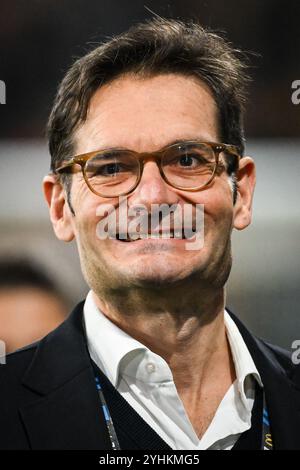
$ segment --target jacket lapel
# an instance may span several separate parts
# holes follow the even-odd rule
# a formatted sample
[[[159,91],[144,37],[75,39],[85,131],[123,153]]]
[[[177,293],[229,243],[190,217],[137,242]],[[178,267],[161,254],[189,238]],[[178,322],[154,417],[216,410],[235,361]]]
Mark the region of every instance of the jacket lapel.
[[[24,375],[22,385],[32,391],[32,399],[30,403],[20,408],[19,412],[23,421],[32,449],[112,449],[101,409],[99,405],[97,392],[95,386],[94,377],[84,337],[82,322],[82,315],[83,301],[73,311],[67,320],[55,330],[48,335],[39,343],[34,359]]]
[[[286,363],[284,369],[276,356],[276,347],[269,346],[264,342],[253,336],[237,318],[229,311],[230,314],[237,325],[250,352],[257,368],[261,376],[265,391],[267,405],[270,419],[270,423],[274,448],[277,450],[290,449],[300,449],[300,435],[299,431],[300,415],[300,392],[293,382],[293,376],[294,368],[290,358],[283,359]]]
[[[83,301],[73,311],[67,320],[39,343],[34,359],[24,375],[22,385],[32,392],[32,399],[29,404],[20,408],[19,412],[27,433],[32,449],[86,449],[91,450],[112,449],[111,444],[104,419],[98,394],[96,389],[94,367],[100,377],[103,390],[122,449],[171,449],[127,402],[92,361],[88,352],[83,323]]]

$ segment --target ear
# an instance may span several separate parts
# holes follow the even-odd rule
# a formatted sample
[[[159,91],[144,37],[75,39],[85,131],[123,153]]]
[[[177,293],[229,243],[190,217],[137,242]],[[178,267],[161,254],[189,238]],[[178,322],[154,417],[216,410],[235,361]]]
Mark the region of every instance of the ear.
[[[44,195],[49,208],[50,219],[52,223],[54,231],[58,239],[68,242],[74,239],[74,233],[72,221],[72,215],[67,200],[66,192],[61,183],[56,176],[51,174],[44,177],[43,184]]]
[[[254,191],[256,180],[256,175],[255,164],[252,158],[248,157],[244,157],[240,159],[239,169],[236,175],[237,179],[237,197],[236,202],[234,206],[233,225],[237,230],[241,230],[247,227],[251,223],[252,213],[252,207]]]

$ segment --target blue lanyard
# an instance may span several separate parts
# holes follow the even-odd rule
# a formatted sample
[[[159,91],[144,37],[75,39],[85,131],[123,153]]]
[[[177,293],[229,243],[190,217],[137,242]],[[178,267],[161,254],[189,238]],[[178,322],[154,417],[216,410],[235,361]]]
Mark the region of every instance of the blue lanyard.
[[[269,416],[266,404],[265,394],[263,391],[263,407],[262,428],[262,441],[261,450],[273,450],[273,444],[272,437],[270,429],[270,423]]]
[[[95,377],[96,387],[98,392],[104,417],[108,431],[113,451],[114,450],[119,450],[121,449],[115,430],[113,423],[113,421],[108,408],[101,386],[99,379],[96,375]]]

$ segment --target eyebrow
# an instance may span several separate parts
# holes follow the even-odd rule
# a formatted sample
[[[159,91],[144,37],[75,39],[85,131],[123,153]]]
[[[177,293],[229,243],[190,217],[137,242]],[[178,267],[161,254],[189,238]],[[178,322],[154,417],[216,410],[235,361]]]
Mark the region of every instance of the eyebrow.
[[[194,136],[196,137],[183,138],[177,139],[170,141],[160,148],[162,149],[169,146],[178,144],[191,141],[205,142],[212,141],[202,137],[200,136]],[[114,146],[112,147],[106,147],[98,149],[97,150],[102,151],[111,150],[109,151],[122,150],[133,150],[127,147],[118,146]]]

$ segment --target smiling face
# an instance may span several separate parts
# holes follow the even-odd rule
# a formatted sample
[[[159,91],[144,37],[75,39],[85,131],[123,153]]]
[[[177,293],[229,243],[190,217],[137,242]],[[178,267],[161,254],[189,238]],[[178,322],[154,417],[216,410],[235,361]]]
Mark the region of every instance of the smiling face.
[[[239,194],[235,207],[229,177],[225,171],[216,177],[210,185],[196,192],[183,191],[173,188],[163,180],[154,157],[145,162],[143,174],[140,183],[132,193],[127,196],[128,206],[144,205],[151,212],[151,204],[190,204],[195,208],[196,204],[204,204],[205,239],[203,249],[187,251],[185,240],[167,239],[150,239],[127,242],[111,239],[100,240],[95,232],[100,218],[96,214],[101,205],[112,204],[118,212],[119,198],[101,198],[90,191],[79,171],[72,176],[71,202],[76,216],[72,215],[61,191],[56,187],[56,198],[62,206],[60,220],[57,215],[58,209],[52,209],[52,220],[58,237],[65,240],[76,238],[83,272],[90,287],[97,293],[107,287],[117,288],[134,286],[147,287],[168,284],[192,277],[203,283],[219,286],[226,282],[231,266],[230,237],[233,225],[240,229],[249,224],[252,194],[248,195],[245,208]],[[217,106],[209,89],[205,84],[195,79],[172,74],[143,79],[127,75],[99,88],[91,99],[87,119],[75,134],[75,153],[81,154],[97,150],[114,147],[129,149],[139,152],[154,152],[177,140],[197,140],[219,142]]]

